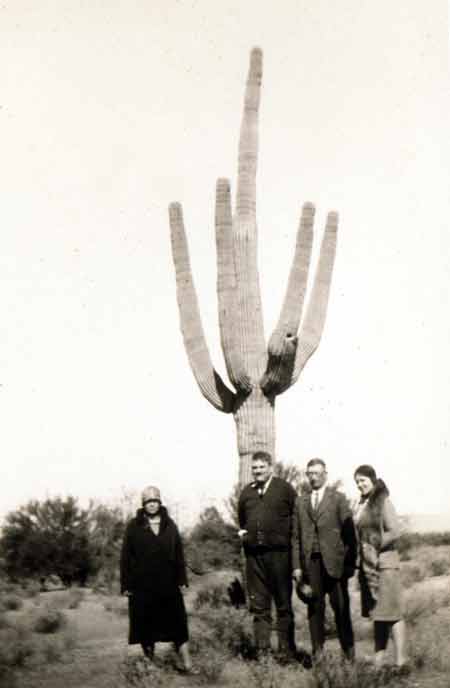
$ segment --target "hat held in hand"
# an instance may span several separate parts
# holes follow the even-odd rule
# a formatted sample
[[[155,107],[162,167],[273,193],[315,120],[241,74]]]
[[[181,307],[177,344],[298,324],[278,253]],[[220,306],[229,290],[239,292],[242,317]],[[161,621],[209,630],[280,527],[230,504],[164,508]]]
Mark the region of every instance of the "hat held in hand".
[[[314,601],[316,597],[315,593],[313,591],[311,586],[303,580],[301,580],[296,583],[295,587],[297,595],[303,603],[308,604]]]

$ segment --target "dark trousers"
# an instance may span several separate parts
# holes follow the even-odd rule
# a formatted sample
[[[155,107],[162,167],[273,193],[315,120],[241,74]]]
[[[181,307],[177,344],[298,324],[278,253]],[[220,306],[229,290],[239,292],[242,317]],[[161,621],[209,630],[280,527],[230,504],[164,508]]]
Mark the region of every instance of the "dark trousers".
[[[295,651],[294,626],[294,619],[292,609],[292,577],[290,553],[286,551],[261,550],[246,552],[246,578],[250,611],[253,615],[255,642],[258,650],[269,650],[272,625],[271,605],[274,600],[277,614],[277,624],[279,648],[281,652],[289,653]]]
[[[349,659],[353,658],[354,639],[350,611],[350,603],[348,589],[348,580],[332,578],[327,572],[320,554],[313,554],[310,559],[309,574],[309,582],[314,593],[314,601],[308,604],[308,618],[313,654],[323,647],[325,639],[324,619],[325,615],[325,597],[328,593],[335,618],[338,637],[342,650]]]

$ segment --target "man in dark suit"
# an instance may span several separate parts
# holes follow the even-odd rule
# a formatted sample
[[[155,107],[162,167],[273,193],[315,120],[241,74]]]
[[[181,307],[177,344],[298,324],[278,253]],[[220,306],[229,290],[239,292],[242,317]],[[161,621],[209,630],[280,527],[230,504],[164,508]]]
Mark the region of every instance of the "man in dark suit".
[[[354,659],[354,639],[350,611],[348,580],[354,574],[357,553],[356,536],[350,507],[345,496],[327,485],[327,474],[325,462],[317,458],[309,461],[307,465],[307,475],[311,489],[310,494],[302,494],[297,501],[293,524],[292,552],[293,576],[296,581],[310,587],[312,593],[308,605],[308,617],[313,654],[316,655],[323,648],[325,637],[324,627],[325,599],[327,593],[334,612],[338,636],[342,650],[348,659]]]
[[[273,476],[272,458],[269,453],[258,451],[252,457],[252,473],[254,480],[243,489],[239,498],[238,511],[240,528],[239,533],[243,544],[246,561],[246,580],[251,612],[253,613],[255,642],[258,651],[264,653],[270,649],[270,639],[272,626],[271,609],[273,599],[277,613],[279,650],[282,657],[289,657],[295,652],[294,629],[294,621],[291,602],[292,592],[291,540],[293,513],[297,495],[295,490],[286,480]]]

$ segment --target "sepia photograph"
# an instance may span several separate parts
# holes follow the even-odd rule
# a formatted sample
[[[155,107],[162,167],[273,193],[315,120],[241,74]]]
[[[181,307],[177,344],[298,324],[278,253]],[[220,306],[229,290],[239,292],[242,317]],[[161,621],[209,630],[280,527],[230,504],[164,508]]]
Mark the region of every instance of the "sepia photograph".
[[[251,0],[1,0],[0,5],[0,185],[0,319],[0,688],[230,688],[449,688],[450,658],[450,155],[449,5],[447,1],[284,0],[274,3]]]

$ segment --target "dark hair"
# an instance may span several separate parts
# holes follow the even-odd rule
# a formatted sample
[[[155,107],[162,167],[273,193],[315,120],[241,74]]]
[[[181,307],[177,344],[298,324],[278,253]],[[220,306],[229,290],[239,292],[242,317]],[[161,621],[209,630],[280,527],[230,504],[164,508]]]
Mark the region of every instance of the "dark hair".
[[[354,479],[358,475],[369,478],[372,482],[374,486],[368,497],[370,503],[374,502],[381,497],[389,497],[389,490],[383,480],[377,477],[375,469],[371,465],[363,464],[356,469],[354,473]]]
[[[363,464],[356,469],[354,473],[354,480],[356,477],[358,475],[369,478],[374,484],[377,482],[377,477],[375,469],[371,465]]]
[[[270,453],[265,451],[257,451],[253,453],[251,461],[262,461],[270,465],[272,464],[272,457]]]
[[[312,458],[312,459],[308,461],[306,468],[308,469],[310,467],[315,465],[319,465],[323,467],[324,470],[326,470],[326,465],[324,461],[322,459],[318,458]]]

